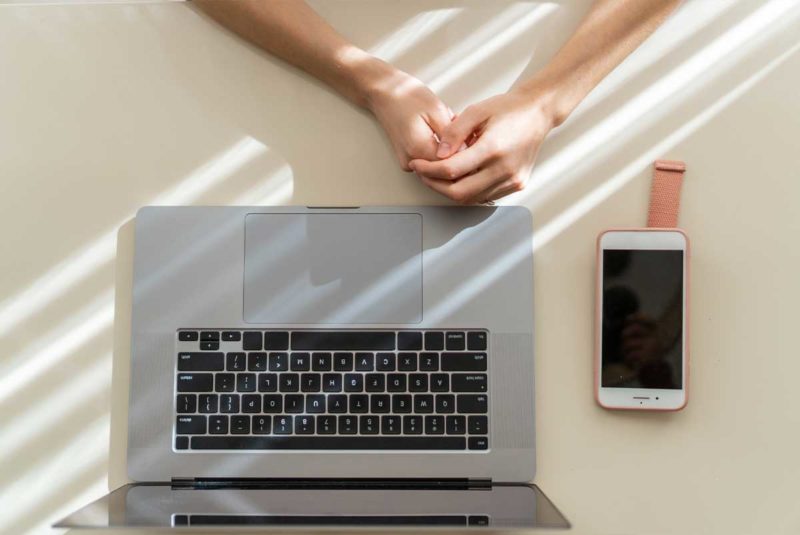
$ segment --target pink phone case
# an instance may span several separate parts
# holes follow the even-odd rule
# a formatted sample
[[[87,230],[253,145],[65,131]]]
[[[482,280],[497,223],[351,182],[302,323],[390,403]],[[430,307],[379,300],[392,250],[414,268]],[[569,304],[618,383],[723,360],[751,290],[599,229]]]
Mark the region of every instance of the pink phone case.
[[[690,316],[690,241],[688,235],[682,230],[678,228],[613,228],[607,229],[599,234],[596,241],[596,283],[595,304],[594,383],[595,399],[598,405],[606,409],[669,412],[673,412],[681,410],[687,405],[689,397],[690,375],[689,352],[690,342],[689,322]],[[686,240],[686,272],[685,283],[686,295],[684,315],[685,344],[683,349],[684,355],[685,378],[684,393],[684,402],[680,407],[674,408],[628,407],[619,407],[604,405],[600,400],[599,393],[601,361],[601,312],[600,308],[602,283],[602,275],[600,269],[602,252],[600,243],[604,234],[611,232],[621,232],[619,231],[630,232],[680,232]]]

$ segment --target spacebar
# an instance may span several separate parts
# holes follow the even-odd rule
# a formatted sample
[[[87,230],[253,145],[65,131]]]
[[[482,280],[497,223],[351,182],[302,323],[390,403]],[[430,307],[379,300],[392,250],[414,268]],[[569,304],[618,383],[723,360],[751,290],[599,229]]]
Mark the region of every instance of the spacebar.
[[[191,440],[191,449],[216,450],[236,449],[269,450],[462,450],[466,449],[466,441],[464,437],[390,437],[344,436],[326,437],[316,436],[310,437],[298,436],[195,436]]]

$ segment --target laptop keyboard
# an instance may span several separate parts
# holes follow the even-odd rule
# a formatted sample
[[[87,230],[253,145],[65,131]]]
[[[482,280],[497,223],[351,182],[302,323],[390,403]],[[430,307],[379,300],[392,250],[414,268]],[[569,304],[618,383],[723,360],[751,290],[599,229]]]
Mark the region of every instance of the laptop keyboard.
[[[431,331],[270,330],[266,331],[212,330],[181,330],[177,331],[175,450],[489,450],[488,394],[488,331],[482,330]]]

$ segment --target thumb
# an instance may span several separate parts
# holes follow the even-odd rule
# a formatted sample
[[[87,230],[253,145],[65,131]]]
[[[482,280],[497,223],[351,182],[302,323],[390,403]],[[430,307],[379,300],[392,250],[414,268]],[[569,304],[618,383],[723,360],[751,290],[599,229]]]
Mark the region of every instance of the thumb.
[[[459,115],[448,124],[440,134],[440,142],[436,157],[441,159],[449,157],[460,149],[485,119],[480,111],[474,107],[468,107]]]
[[[432,131],[437,135],[440,141],[442,134],[453,119],[454,115],[452,111],[445,105],[440,105],[433,113],[429,113],[426,119]]]

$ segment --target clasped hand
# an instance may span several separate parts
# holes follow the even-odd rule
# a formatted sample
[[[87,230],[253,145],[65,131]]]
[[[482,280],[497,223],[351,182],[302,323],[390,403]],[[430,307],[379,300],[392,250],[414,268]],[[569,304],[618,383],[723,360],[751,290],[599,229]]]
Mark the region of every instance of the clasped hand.
[[[457,117],[423,82],[399,70],[372,91],[369,107],[388,135],[402,170],[415,172],[428,187],[461,204],[472,204],[490,202],[523,189],[532,170],[541,142],[555,124],[545,104],[546,92],[528,88],[518,88],[467,107]]]

